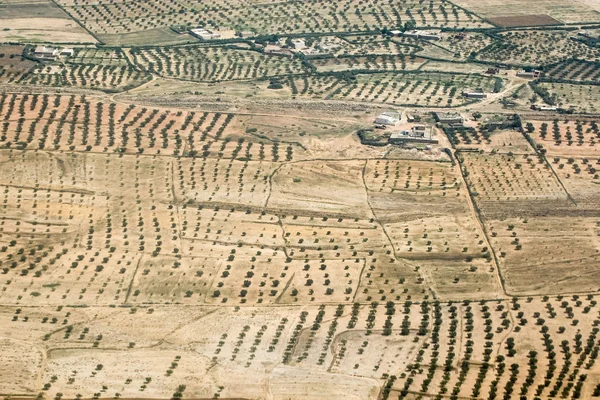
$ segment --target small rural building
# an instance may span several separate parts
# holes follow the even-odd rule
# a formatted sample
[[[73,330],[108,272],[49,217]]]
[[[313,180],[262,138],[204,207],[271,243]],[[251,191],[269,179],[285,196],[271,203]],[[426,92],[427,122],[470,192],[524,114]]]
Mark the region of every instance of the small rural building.
[[[51,60],[55,60],[58,56],[60,51],[56,48],[52,47],[40,46],[39,46],[35,48],[33,56],[42,59]]]
[[[540,71],[536,70],[527,71],[525,70],[519,70],[516,75],[519,77],[526,78],[535,79],[539,78],[540,74]]]
[[[493,68],[491,67],[487,69],[486,74],[495,75],[499,73],[500,71],[500,69],[496,67],[497,68]]]
[[[455,112],[436,112],[435,115],[436,120],[441,123],[454,124],[462,124],[464,120],[462,116],[459,113]]]
[[[291,42],[294,49],[299,50],[305,49],[307,47],[306,44],[305,40],[301,39],[293,39]]]
[[[293,53],[288,49],[285,49],[278,45],[276,45],[268,44],[264,49],[264,54],[273,55],[281,55],[291,57],[293,57]]]
[[[416,119],[415,118],[412,114],[407,113],[406,115],[407,121],[408,122],[410,123],[415,122]]]
[[[398,30],[394,30],[390,31],[390,34],[395,37],[398,37],[402,35],[402,31]]]
[[[433,138],[433,129],[423,125],[413,127],[409,130],[403,130],[399,132],[392,133],[389,138],[388,143],[396,145],[421,144],[436,144],[440,142],[438,140]]]
[[[74,49],[70,48],[65,48],[60,51],[60,55],[63,56],[68,57],[72,57],[74,54],[75,53]]]
[[[465,91],[464,93],[463,91],[463,96],[467,98],[479,99],[486,98],[487,96],[487,94],[481,91]]]
[[[439,34],[435,33],[428,32],[424,31],[412,30],[403,33],[404,36],[413,37],[418,39],[429,40],[441,40],[441,36]]]
[[[557,111],[557,107],[553,106],[541,106],[533,105],[532,104],[531,109],[541,111]]]
[[[206,41],[210,40],[219,39],[222,37],[219,33],[211,31],[212,30],[206,30],[202,28],[196,28],[198,29],[193,29],[190,31],[192,35],[202,40],[206,40]]]
[[[384,113],[380,115],[375,119],[375,124],[380,125],[389,125],[394,126],[398,124],[400,120],[398,115],[393,113]]]

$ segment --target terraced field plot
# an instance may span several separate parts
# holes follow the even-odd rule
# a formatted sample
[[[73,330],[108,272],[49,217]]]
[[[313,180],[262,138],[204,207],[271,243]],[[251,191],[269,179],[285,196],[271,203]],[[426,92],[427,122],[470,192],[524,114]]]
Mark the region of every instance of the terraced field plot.
[[[444,48],[453,53],[455,59],[463,60],[468,58],[472,53],[476,53],[492,43],[492,39],[490,37],[480,33],[456,34],[448,33],[444,35],[443,41],[433,43]]]
[[[316,55],[325,54],[338,57],[364,55],[384,55],[407,54],[414,51],[418,48],[418,42],[407,40],[398,40],[398,38],[391,38],[381,35],[360,35],[358,36],[327,36],[317,37],[308,41],[307,45],[316,50]]]
[[[407,57],[401,56],[364,56],[364,57],[332,58],[311,60],[312,64],[316,66],[319,72],[333,72],[353,70],[391,71],[412,70],[416,69],[422,65],[424,60],[420,58]]]
[[[1,57],[0,58],[0,82],[5,83],[10,83],[18,81],[22,76],[35,66],[35,62],[21,57],[25,46],[1,45],[0,50]]]
[[[549,167],[539,161],[535,155],[531,154],[522,155],[461,153],[463,167],[467,176],[470,191],[483,213],[491,215],[516,212],[519,206],[525,210],[536,208],[540,210],[554,203],[561,204],[568,204],[567,195]]]
[[[562,31],[558,30],[542,31],[522,30],[524,31],[512,31],[499,33],[499,38],[486,48],[476,55],[479,60],[510,64],[539,66],[537,65],[552,64],[574,57],[579,59],[596,61],[600,54],[597,49],[588,46],[571,38],[575,33],[571,31]]]
[[[563,83],[552,83],[542,82],[537,85],[547,91],[554,104],[565,109],[572,109],[584,113],[593,113],[600,109],[600,86],[590,85],[583,85]]]
[[[600,158],[596,157],[562,157],[554,156],[551,161],[553,169],[569,193],[583,210],[595,210],[598,205],[598,196],[600,192]]]
[[[126,56],[123,50],[117,49],[80,48],[78,48],[72,57],[68,57],[68,62],[72,64],[95,65],[120,66],[126,66],[130,65]]]
[[[484,126],[479,126],[472,130],[460,130],[451,134],[453,144],[458,149],[482,150],[486,152],[494,152],[506,154],[511,153],[523,154],[531,151],[531,146],[525,138],[522,133],[511,129],[494,129]]]
[[[486,221],[493,236],[491,240],[498,255],[508,291],[515,294],[536,294],[545,293],[550,290],[558,293],[567,293],[578,290],[591,291],[597,290],[597,285],[594,281],[597,272],[594,267],[598,261],[599,251],[597,218],[578,217],[566,214],[562,215],[554,215]],[[530,279],[532,266],[541,273],[536,279]]]
[[[600,396],[600,321],[596,296],[600,288],[600,163],[596,84],[598,6],[590,0],[564,2],[404,0],[281,1],[277,0],[93,0],[1,0],[0,39],[14,44],[0,44],[0,391],[7,400],[134,399],[408,400],[591,399]],[[220,41],[192,36],[188,30],[201,27],[220,33]],[[518,77],[514,70],[529,67],[543,71],[539,79]],[[464,93],[485,91],[485,99]]]
[[[356,79],[339,79],[334,76],[312,76],[301,78],[296,78],[291,88],[293,94],[337,100],[342,100],[396,104],[440,106],[453,106],[463,104],[467,101],[462,95],[463,90],[479,88],[489,92],[493,90],[496,79],[477,75],[439,74],[433,73],[411,74],[383,74],[356,75]]]
[[[108,104],[88,99],[84,96],[16,95],[1,94],[0,99],[0,118],[3,122],[0,128],[0,141],[4,146],[22,149],[68,149],[72,151],[162,154],[194,156],[215,154],[220,157],[266,160],[291,160],[295,151],[300,151],[297,146],[275,143],[265,143],[257,139],[252,140],[243,132],[236,129],[236,123],[234,114],[183,112],[164,109],[129,106],[113,103]]]
[[[98,89],[103,90],[111,90],[124,91],[138,86],[149,81],[151,79],[150,75],[129,65],[118,66],[116,65],[101,65],[87,64],[83,65],[71,64],[48,67],[40,64],[14,82],[36,85],[47,85],[61,87],[67,86]]]
[[[0,4],[0,18],[2,29],[0,33],[0,42],[15,43],[23,42],[28,43],[80,43],[93,44],[98,41],[64,12],[52,0],[7,0]]]
[[[549,68],[547,72],[547,76],[554,79],[565,80],[579,82],[592,82],[597,83],[600,79],[600,72],[598,64],[591,62],[576,60],[578,61],[565,61]]]
[[[450,3],[435,0],[427,3],[412,0],[401,4],[384,3],[374,0],[363,2],[348,0],[328,4],[324,7],[321,3],[303,2],[280,3],[258,3],[249,0],[219,1],[208,4],[187,1],[172,3],[161,0],[147,4],[137,3],[100,1],[91,5],[81,0],[61,0],[60,3],[70,15],[92,31],[110,41],[112,35],[133,33],[141,31],[151,31],[176,25],[188,24],[193,26],[209,24],[215,26],[254,31],[259,34],[277,34],[354,31],[368,31],[377,30],[384,26],[400,26],[408,22],[421,26],[455,27],[486,27],[491,26],[469,12]]]
[[[225,47],[188,46],[182,47],[160,48],[133,50],[132,54],[136,63],[148,71],[168,77],[197,81],[215,81],[247,79],[279,75],[296,74],[302,73],[304,69],[299,60],[281,56],[266,56],[254,51],[233,49]]]
[[[433,163],[398,161],[377,161],[367,162],[364,178],[368,189],[371,206],[385,228],[394,249],[394,255],[409,266],[422,273],[425,282],[431,282],[431,291],[440,299],[456,299],[468,292],[475,298],[489,296],[500,291],[488,247],[485,243],[484,236],[468,206],[466,189],[459,180],[458,171],[449,163]],[[410,205],[419,204],[418,208]],[[381,283],[381,279],[373,281]]]
[[[566,3],[559,0],[546,0],[535,2],[519,0],[510,0],[499,3],[493,0],[459,0],[455,3],[470,10],[483,18],[504,18],[503,26],[519,25],[524,26],[541,25],[553,23],[552,18],[561,23],[591,23],[600,21],[600,15],[597,3],[586,0],[577,0]],[[513,22],[508,18],[512,16]]]
[[[530,134],[536,142],[542,145],[550,155],[563,156],[576,155],[600,156],[600,132],[596,121],[554,119],[555,120],[537,121],[531,121],[534,131]]]

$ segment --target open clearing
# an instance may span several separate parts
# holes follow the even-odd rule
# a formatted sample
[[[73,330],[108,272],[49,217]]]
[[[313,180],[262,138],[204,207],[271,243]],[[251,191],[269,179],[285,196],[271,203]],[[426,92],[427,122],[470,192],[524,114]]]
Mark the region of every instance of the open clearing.
[[[543,15],[520,15],[500,17],[501,16],[488,18],[488,20],[495,25],[508,28],[513,27],[533,26],[554,25],[558,25],[562,23],[556,20],[548,15],[541,14]]]
[[[470,10],[483,18],[494,20],[496,18],[503,18],[501,21],[508,19],[509,22],[516,21],[521,23],[532,22],[536,22],[544,25],[551,21],[546,17],[541,18],[538,16],[548,16],[553,19],[557,20],[561,23],[585,23],[600,22],[600,16],[598,3],[592,0],[579,0],[571,1],[566,4],[560,0],[545,0],[536,2],[525,0],[508,0],[500,2],[492,0],[457,0],[455,3]]]
[[[21,41],[28,42],[83,43],[97,43],[96,39],[88,33],[51,1],[3,1],[0,5],[0,22],[2,29],[0,33],[0,41],[13,42]]]

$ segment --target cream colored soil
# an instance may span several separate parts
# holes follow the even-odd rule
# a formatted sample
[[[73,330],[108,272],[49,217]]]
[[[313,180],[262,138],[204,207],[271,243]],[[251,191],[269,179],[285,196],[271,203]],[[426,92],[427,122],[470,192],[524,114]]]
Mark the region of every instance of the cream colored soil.
[[[0,30],[0,40],[7,41],[41,42],[70,43],[76,42],[83,43],[96,43],[97,41],[77,24],[75,21],[67,19],[51,18],[15,18],[11,19],[2,19],[3,28],[8,28],[8,30]]]

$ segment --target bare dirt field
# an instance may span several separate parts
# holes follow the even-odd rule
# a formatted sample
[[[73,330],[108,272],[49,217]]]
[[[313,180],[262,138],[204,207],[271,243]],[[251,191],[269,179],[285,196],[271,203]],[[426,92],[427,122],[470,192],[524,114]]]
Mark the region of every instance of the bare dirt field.
[[[519,20],[533,16],[547,15],[552,19],[557,20],[561,23],[588,23],[600,21],[600,15],[598,8],[598,4],[592,0],[580,0],[572,1],[567,4],[559,0],[547,0],[536,2],[525,0],[511,0],[499,2],[491,0],[457,0],[457,4],[468,9],[484,18],[515,17]],[[550,21],[546,16],[542,21],[544,24]]]
[[[552,16],[541,14],[543,15],[529,15],[509,16],[503,17],[501,16],[488,18],[488,20],[495,25],[507,28],[513,27],[534,26],[557,25],[562,23],[551,17]]]
[[[21,41],[25,42],[90,43],[97,43],[96,39],[88,33],[51,1],[7,1],[0,3],[0,21],[2,25],[0,32],[0,41],[13,42]]]

